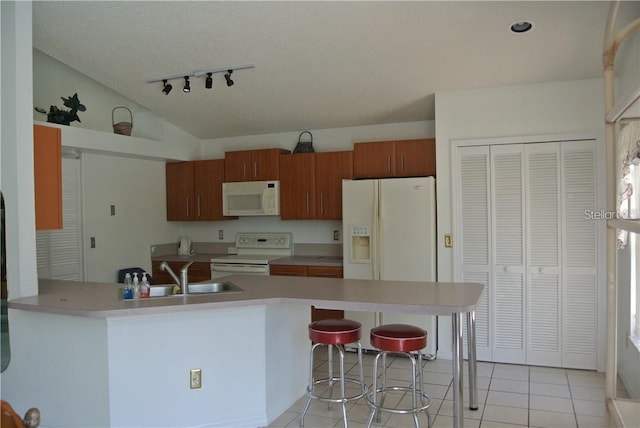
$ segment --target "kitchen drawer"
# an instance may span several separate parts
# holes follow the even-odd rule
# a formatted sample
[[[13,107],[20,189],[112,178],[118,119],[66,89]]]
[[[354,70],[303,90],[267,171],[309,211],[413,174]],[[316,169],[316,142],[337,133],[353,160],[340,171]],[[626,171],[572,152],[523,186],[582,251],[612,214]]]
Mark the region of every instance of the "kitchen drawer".
[[[343,278],[343,268],[339,267],[315,266],[307,266],[307,276],[312,277],[322,277]]]
[[[299,265],[271,265],[270,268],[270,275],[289,276],[307,276],[307,266]]]

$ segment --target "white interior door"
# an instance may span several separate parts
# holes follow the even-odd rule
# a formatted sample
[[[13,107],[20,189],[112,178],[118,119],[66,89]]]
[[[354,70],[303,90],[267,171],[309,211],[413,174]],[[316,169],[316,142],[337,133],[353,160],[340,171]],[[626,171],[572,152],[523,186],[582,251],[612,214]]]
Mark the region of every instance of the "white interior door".
[[[563,366],[590,369],[596,368],[598,343],[597,338],[598,322],[605,322],[598,319],[597,260],[597,222],[587,218],[584,213],[589,210],[596,211],[596,162],[595,141],[563,142],[561,147],[562,177],[562,241],[564,250],[562,264],[562,356]]]
[[[489,303],[492,295],[492,289],[489,278],[491,269],[490,260],[491,227],[490,220],[490,158],[488,146],[460,147],[456,154],[456,168],[458,173],[454,183],[456,187],[456,210],[458,222],[457,233],[460,245],[454,247],[457,253],[458,267],[458,275],[454,280],[466,282],[476,282],[484,284],[485,288],[476,308],[476,338],[477,356],[479,360],[492,361],[492,348],[490,340],[490,323],[491,319]],[[464,332],[466,344],[466,318]]]
[[[494,317],[492,326],[493,362],[526,363],[526,337],[525,320],[527,315],[525,305],[525,277],[524,178],[523,145],[491,146],[491,186],[493,246],[492,256],[493,262],[492,279],[494,291],[492,304]]]
[[[527,260],[527,363],[536,365],[561,366],[560,344],[561,340],[561,291],[560,260],[561,256],[560,211],[561,207],[560,194],[560,152],[559,143],[527,144],[525,148],[527,183],[526,190]]]

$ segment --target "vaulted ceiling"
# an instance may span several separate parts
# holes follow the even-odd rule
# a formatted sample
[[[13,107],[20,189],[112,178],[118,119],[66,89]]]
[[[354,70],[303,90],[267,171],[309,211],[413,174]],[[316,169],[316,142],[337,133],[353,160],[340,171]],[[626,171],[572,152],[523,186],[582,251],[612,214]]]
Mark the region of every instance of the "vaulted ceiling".
[[[435,119],[435,92],[600,77],[602,47],[609,2],[577,1],[562,2],[364,1],[341,2],[323,1],[278,2],[212,1],[71,2],[47,1],[33,3],[33,41],[34,47],[138,103],[201,139],[277,132]],[[174,89],[167,97],[161,93],[161,82],[149,84],[145,81],[199,70],[222,69],[251,64],[256,68],[233,72],[234,87],[227,87],[222,73],[214,75],[213,89],[205,89],[204,77],[191,78],[191,93],[182,92],[183,78],[172,81]],[[508,27],[521,19],[533,22],[533,31],[514,35]]]

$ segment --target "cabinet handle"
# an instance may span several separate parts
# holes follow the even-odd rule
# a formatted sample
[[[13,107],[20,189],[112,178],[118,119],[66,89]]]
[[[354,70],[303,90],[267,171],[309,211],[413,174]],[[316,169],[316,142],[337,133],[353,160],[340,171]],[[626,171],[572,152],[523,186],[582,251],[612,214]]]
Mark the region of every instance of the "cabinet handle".
[[[387,167],[389,173],[391,170],[391,168],[390,155],[387,155]]]
[[[243,179],[246,179],[246,162],[243,161]]]
[[[404,172],[404,156],[405,155],[401,154],[401,171]]]
[[[200,196],[198,196],[197,199],[197,217],[200,217],[201,216],[200,201]]]
[[[189,215],[189,197],[187,197],[186,200],[186,216],[188,219]]]
[[[257,161],[255,161],[253,162],[254,166],[254,178],[257,178],[258,174],[257,176]]]
[[[307,191],[306,196],[306,212],[308,216],[309,213],[309,194]]]
[[[320,213],[323,214],[324,214],[323,199],[323,192],[321,192],[320,197]]]

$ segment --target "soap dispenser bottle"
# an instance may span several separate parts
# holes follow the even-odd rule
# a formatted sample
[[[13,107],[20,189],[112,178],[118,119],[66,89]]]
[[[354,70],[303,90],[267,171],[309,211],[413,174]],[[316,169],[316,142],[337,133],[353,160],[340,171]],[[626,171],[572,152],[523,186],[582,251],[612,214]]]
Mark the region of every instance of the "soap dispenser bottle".
[[[133,275],[133,297],[134,299],[138,299],[140,296],[140,292],[139,281],[137,272],[136,271]]]
[[[142,281],[140,284],[140,289],[139,294],[140,292],[140,298],[146,298],[150,297],[150,285],[149,285],[146,272],[145,272],[143,273],[142,274]]]
[[[126,299],[132,299],[133,297],[133,285],[131,275],[128,271],[125,275],[124,282],[123,298]]]

